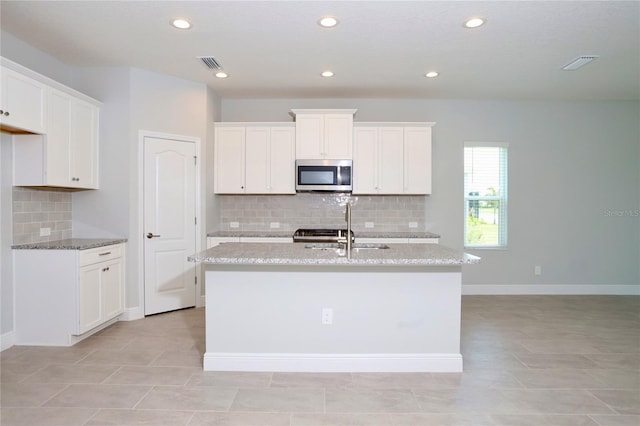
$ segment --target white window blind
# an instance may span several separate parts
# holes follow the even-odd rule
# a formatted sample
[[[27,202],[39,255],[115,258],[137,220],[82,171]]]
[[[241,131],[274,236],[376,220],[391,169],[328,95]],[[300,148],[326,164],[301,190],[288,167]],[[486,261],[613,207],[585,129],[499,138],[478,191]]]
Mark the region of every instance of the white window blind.
[[[508,145],[493,143],[465,143],[464,150],[464,215],[465,219],[464,238],[464,247],[494,247],[498,248],[507,246],[507,209]]]

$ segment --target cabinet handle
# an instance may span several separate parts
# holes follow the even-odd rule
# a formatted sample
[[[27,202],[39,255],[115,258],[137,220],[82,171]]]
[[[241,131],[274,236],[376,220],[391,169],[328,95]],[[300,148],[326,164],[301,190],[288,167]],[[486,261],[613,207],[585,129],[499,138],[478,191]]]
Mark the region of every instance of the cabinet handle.
[[[0,110],[0,115],[8,116],[11,114],[8,111]]]
[[[104,272],[109,271],[109,267],[106,267],[101,270]]]
[[[100,253],[99,252],[99,256],[101,256],[110,255],[111,253],[109,250],[108,252]]]
[[[72,179],[70,180],[74,181],[78,181],[81,179],[77,177],[72,177]]]
[[[160,237],[160,235],[158,235],[154,234],[150,232],[145,236],[149,239],[151,239],[155,237]]]

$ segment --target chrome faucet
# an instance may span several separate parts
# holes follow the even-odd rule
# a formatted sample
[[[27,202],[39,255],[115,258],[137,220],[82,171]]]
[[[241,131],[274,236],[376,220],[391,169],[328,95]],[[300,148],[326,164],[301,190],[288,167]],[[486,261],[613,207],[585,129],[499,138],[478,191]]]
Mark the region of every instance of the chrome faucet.
[[[352,244],[351,217],[351,203],[347,201],[346,206],[345,217],[347,224],[347,237],[346,235],[347,243],[347,259],[351,259]]]

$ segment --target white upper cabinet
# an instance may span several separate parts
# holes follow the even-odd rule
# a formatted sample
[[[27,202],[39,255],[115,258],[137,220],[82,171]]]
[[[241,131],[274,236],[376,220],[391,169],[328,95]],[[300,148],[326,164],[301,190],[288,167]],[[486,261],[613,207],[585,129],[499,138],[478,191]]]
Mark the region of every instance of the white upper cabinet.
[[[1,66],[0,129],[13,133],[14,169],[14,186],[57,187],[75,189],[98,189],[98,170],[99,102],[72,89],[10,61],[0,57]]]
[[[67,93],[49,88],[48,122],[46,135],[14,135],[14,185],[21,186],[61,187],[79,189],[98,189],[98,148],[99,108]]]
[[[403,194],[431,194],[432,190],[432,148],[431,127],[405,127],[404,132],[404,187]]]
[[[47,85],[5,67],[0,67],[0,128],[12,132],[27,132],[41,134],[46,132]]]
[[[214,193],[224,193],[237,194],[245,192],[245,127],[224,127],[216,126],[215,131],[215,153],[214,151],[215,164]]]
[[[354,128],[354,194],[431,194],[431,123],[393,123],[382,125],[375,123],[369,123]]]
[[[47,134],[47,153],[46,157],[47,169],[47,184],[57,186],[75,188],[94,189],[98,188],[97,177],[97,167],[98,109],[94,106],[65,93],[52,89],[50,93],[50,99],[49,128]]]
[[[275,123],[232,124],[222,123],[216,126],[215,153],[216,172],[214,186],[214,192],[220,194],[295,194],[295,130],[291,124],[281,125]]]
[[[353,116],[357,110],[353,109],[323,110],[295,109],[291,111],[296,115],[295,148],[295,159],[352,159]]]

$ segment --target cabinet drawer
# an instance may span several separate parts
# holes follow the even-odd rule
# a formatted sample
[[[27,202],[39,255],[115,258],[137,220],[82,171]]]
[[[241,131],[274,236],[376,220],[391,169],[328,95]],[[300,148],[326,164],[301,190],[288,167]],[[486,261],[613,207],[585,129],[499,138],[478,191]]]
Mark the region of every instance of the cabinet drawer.
[[[95,263],[118,258],[123,256],[122,255],[123,244],[116,244],[97,248],[93,249],[83,250],[79,252],[79,266],[83,266]]]

